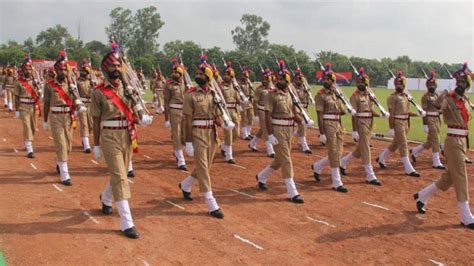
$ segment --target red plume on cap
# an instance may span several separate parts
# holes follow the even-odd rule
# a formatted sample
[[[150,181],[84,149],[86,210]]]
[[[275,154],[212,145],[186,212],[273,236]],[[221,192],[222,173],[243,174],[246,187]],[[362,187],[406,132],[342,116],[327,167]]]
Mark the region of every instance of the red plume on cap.
[[[227,66],[230,67],[232,66],[232,61],[230,60],[229,59],[226,63]]]
[[[114,41],[112,41],[111,44],[112,51],[117,54],[121,53],[120,52],[120,48],[118,44],[119,43],[117,43]]]
[[[430,74],[430,79],[435,79],[436,77],[436,73],[434,69],[433,69]]]
[[[281,69],[286,67],[285,61],[283,60],[279,60],[279,64],[280,68]]]
[[[62,50],[59,52],[59,60],[67,60],[67,56],[66,51]]]
[[[200,58],[200,64],[206,63],[206,62],[208,58],[209,57],[205,54],[201,54],[199,60]]]
[[[402,78],[403,74],[404,73],[400,70],[398,70],[396,75],[398,79],[399,78]]]
[[[31,65],[32,61],[29,55],[30,54],[25,54],[23,64],[22,62],[21,69],[27,68],[26,67]]]
[[[365,71],[363,67],[361,67],[360,66],[359,73],[365,73]]]

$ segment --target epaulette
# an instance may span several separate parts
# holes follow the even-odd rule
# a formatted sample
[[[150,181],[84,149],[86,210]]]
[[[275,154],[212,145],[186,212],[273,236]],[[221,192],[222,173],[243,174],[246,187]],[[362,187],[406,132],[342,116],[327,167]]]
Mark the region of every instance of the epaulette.
[[[276,93],[277,91],[277,89],[273,88],[274,89],[270,89],[269,92],[270,93]]]
[[[166,84],[170,85],[174,83],[174,80],[170,78],[167,80],[166,79]]]
[[[359,90],[355,90],[357,91],[354,91],[353,96],[358,96],[359,94]]]
[[[196,91],[197,87],[191,86],[193,87],[189,87],[186,91],[186,92],[191,93],[195,91]]]
[[[325,90],[326,89],[322,88],[318,91],[318,94],[321,94],[325,92]]]
[[[104,87],[105,85],[105,83],[103,82],[99,83],[94,87],[94,89],[98,89]]]

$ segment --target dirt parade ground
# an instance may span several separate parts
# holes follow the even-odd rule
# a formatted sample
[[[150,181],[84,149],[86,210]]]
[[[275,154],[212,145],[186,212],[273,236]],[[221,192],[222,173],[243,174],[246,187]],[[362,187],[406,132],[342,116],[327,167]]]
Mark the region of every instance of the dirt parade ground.
[[[324,170],[320,184],[314,181],[310,164],[326,155],[326,149],[318,144],[318,132],[312,129],[308,135],[314,153],[310,155],[303,154],[296,141],[292,153],[297,187],[306,202],[302,205],[296,205],[286,200],[286,189],[279,171],[269,179],[267,192],[258,192],[255,175],[272,160],[264,154],[264,142],[259,143],[260,153],[251,152],[247,146],[249,141],[238,140],[234,148],[237,165],[227,164],[218,152],[211,172],[214,194],[225,215],[223,220],[211,218],[206,211],[206,206],[197,185],[193,188],[194,202],[184,201],[177,184],[189,173],[176,170],[169,132],[163,125],[163,116],[158,116],[151,127],[139,127],[140,152],[132,157],[137,176],[131,180],[132,197],[130,203],[135,224],[142,237],[137,240],[126,239],[118,230],[119,220],[115,207],[113,216],[104,216],[100,210],[99,194],[109,179],[104,161],[94,162],[92,154],[82,153],[78,129],[74,131],[75,142],[69,163],[73,186],[68,188],[60,184],[55,169],[55,154],[50,132],[40,128],[34,142],[36,159],[26,159],[23,147],[21,122],[1,107],[0,117],[0,248],[9,265],[71,265],[116,264],[141,265],[186,264],[326,264],[416,264],[420,265],[469,264],[474,260],[474,232],[461,227],[453,188],[446,193],[439,193],[429,201],[426,215],[417,214],[412,194],[441,176],[442,170],[432,169],[430,153],[425,151],[414,166],[421,174],[420,178],[405,176],[398,154],[391,155],[387,169],[382,170],[374,163],[376,174],[383,183],[381,188],[365,184],[365,173],[361,162],[356,160],[347,168],[348,176],[342,179],[350,193],[338,193],[332,190],[329,169]],[[374,140],[372,153],[373,159],[389,143]],[[348,136],[345,141],[345,154],[356,146]],[[188,158],[188,169],[193,170],[193,158]],[[467,165],[468,173],[472,173],[474,166]],[[469,192],[473,195],[474,189],[471,185]]]

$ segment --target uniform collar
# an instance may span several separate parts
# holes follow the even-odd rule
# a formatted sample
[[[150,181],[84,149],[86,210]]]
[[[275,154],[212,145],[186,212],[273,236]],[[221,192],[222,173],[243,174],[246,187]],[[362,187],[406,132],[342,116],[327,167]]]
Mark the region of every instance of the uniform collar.
[[[276,89],[277,94],[287,94],[288,92],[288,88],[284,89],[286,90]]]
[[[120,85],[120,81],[121,80],[117,79],[113,81],[112,81],[108,79],[107,78],[104,82],[104,84],[106,87],[110,87],[114,89],[118,89]]]
[[[197,90],[203,92],[203,93],[207,93],[210,89],[209,85],[204,85],[206,86],[201,86],[203,87],[199,86],[198,85]]]

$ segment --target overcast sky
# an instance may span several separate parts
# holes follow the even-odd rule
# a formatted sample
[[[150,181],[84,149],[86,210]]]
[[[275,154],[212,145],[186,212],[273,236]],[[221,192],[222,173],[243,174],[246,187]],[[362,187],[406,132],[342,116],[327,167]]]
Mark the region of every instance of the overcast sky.
[[[210,1],[122,1],[99,0],[67,0],[63,1],[51,0],[0,0],[0,44],[12,39],[21,42],[29,37],[35,38],[40,31],[58,24],[68,27],[71,34],[77,37],[79,20],[81,24],[81,39],[85,41],[96,40],[107,41],[104,28],[110,23],[109,13],[112,9],[119,6],[135,10],[152,5],[157,7],[165,24],[161,30],[159,40],[161,44],[178,39],[183,40],[191,40],[205,47],[219,46],[226,50],[234,49],[231,33],[232,29],[239,25],[241,16],[246,13],[259,15],[271,24],[268,40],[273,43],[292,45],[297,49],[304,50],[310,55],[321,50],[329,50],[352,56],[371,58],[396,57],[400,55],[407,55],[416,60],[428,61],[433,60],[450,63],[468,61],[474,66],[474,5],[472,1],[384,1],[380,0],[284,1],[251,1],[247,0],[231,1],[218,0]]]

